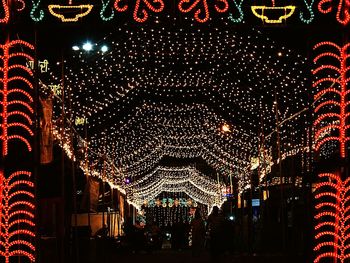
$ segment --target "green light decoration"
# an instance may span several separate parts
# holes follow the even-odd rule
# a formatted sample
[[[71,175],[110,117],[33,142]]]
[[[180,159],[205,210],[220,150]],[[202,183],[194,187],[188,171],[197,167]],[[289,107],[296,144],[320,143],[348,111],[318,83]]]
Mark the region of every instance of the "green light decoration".
[[[236,18],[233,17],[232,13],[229,13],[229,17],[228,15],[229,20],[230,20],[234,23],[239,23],[243,22],[244,14],[242,9],[242,5],[244,0],[240,0],[239,4],[236,0],[233,0],[235,7],[237,7],[238,13],[239,11],[239,16]]]
[[[113,19],[115,14],[113,8],[110,7],[111,14],[109,15],[111,16],[105,16],[105,13],[109,5],[110,1],[111,0],[101,0],[102,4],[102,8],[100,12],[100,16],[103,21],[109,21]]]
[[[304,12],[301,11],[299,15],[301,21],[307,24],[310,24],[314,19],[315,15],[312,9],[312,7],[314,3],[315,0],[311,0],[310,4],[308,4],[307,0],[304,0],[304,2],[309,13],[309,17],[307,20],[304,16]]]
[[[41,0],[32,0],[32,4],[33,4],[32,8],[30,12],[30,16],[33,21],[38,22],[42,21],[44,17],[44,12],[43,10],[39,10],[39,8]]]

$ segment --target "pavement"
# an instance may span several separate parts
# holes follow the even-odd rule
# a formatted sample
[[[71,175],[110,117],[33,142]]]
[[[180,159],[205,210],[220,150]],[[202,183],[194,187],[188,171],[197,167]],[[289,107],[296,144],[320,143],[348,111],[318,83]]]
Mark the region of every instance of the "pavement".
[[[155,251],[150,253],[145,252],[133,253],[116,253],[113,255],[105,255],[101,257],[99,256],[96,262],[100,263],[109,262],[123,263],[121,262],[130,263],[139,263],[143,262],[146,263],[150,262],[155,263],[232,263],[301,263],[308,262],[300,256],[292,255],[262,255],[226,254],[216,258],[211,259],[210,255],[207,251],[203,252],[199,257],[193,257],[191,250],[176,251],[169,249],[167,250],[163,250]]]

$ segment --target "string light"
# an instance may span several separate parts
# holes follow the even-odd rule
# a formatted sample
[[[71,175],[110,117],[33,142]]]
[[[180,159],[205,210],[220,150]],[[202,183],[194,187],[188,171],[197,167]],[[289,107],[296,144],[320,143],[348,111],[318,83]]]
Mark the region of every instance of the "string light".
[[[128,7],[129,6],[125,4],[123,7],[120,7],[119,5],[122,0],[115,0],[114,4],[114,8],[119,12],[123,12],[127,11]]]
[[[323,73],[327,77],[319,78],[314,81],[313,86],[317,91],[314,97],[316,107],[315,107],[314,111],[317,117],[314,122],[314,126],[316,130],[315,137],[315,148],[317,152],[324,144],[330,141],[339,141],[340,156],[345,159],[346,153],[346,144],[350,139],[350,137],[345,135],[350,126],[346,124],[346,120],[350,113],[347,109],[348,105],[350,105],[350,100],[346,99],[349,92],[347,85],[348,80],[346,73],[350,68],[347,64],[347,60],[349,56],[349,43],[341,47],[332,42],[321,42],[314,46],[314,50],[322,48],[335,48],[337,52],[324,52],[314,58],[314,62],[316,65],[323,62],[328,64],[322,64],[313,71],[313,74],[317,76]],[[327,63],[327,58],[335,58],[339,64],[339,67]],[[332,130],[337,130],[339,134],[335,136],[332,134]],[[334,96],[330,96],[335,93],[335,94],[339,95],[339,100],[336,100]],[[335,119],[337,121],[336,125],[331,121]],[[332,86],[329,86],[328,82],[332,82]],[[324,134],[328,131],[327,135]]]
[[[149,13],[148,15],[148,10],[155,13],[159,13],[159,12],[163,11],[165,5],[164,4],[163,0],[152,0],[152,4],[147,0],[136,0],[135,7],[133,12],[133,16],[134,20],[140,23],[144,22],[148,19]],[[114,4],[114,8],[119,12],[123,12],[127,11],[129,5],[125,5],[122,7],[119,6],[121,0],[115,0]],[[140,5],[141,7],[141,13],[142,15],[140,17],[139,13]],[[147,9],[143,8],[143,6],[147,6]]]
[[[202,23],[207,22],[210,17],[210,14],[208,5],[207,0],[196,0],[191,4],[187,7],[186,7],[189,3],[192,0],[180,0],[178,7],[181,13],[186,13],[190,12],[194,9],[196,9],[194,15],[195,20],[198,22]],[[227,0],[217,0],[218,3],[214,5],[215,10],[219,13],[226,13],[229,7]],[[204,18],[200,18],[199,15],[203,15],[204,13]],[[203,6],[204,10],[200,7],[201,3]]]
[[[309,12],[309,18],[307,19],[305,18],[304,13],[305,12],[300,11],[299,17],[301,21],[307,24],[309,24],[313,21],[315,16],[314,12],[312,8],[315,0],[311,0],[309,5],[308,0],[303,0],[308,12]]]
[[[9,51],[17,46],[25,47],[33,51],[34,47],[28,43],[20,40],[15,41],[8,42],[4,45],[0,45],[0,49],[4,50],[2,58],[4,67],[0,69],[3,76],[0,80],[1,87],[0,91],[0,95],[2,95],[2,100],[0,101],[0,105],[2,105],[2,113],[1,111],[2,121],[0,124],[1,132],[0,139],[2,142],[3,156],[7,155],[8,151],[8,145],[11,140],[18,140],[23,142],[27,147],[28,151],[31,151],[31,147],[27,138],[22,135],[18,130],[20,128],[24,129],[30,136],[34,136],[30,126],[32,123],[28,114],[22,109],[20,110],[21,106],[31,113],[33,113],[33,107],[30,105],[33,101],[32,97],[29,93],[22,89],[16,88],[18,83],[22,83],[22,86],[33,90],[33,86],[27,78],[33,76],[32,71],[26,67],[20,64],[11,64],[11,58],[18,58],[33,59],[31,56],[23,52],[18,52],[12,53]],[[13,75],[12,72],[23,72],[28,76]],[[22,122],[12,120],[18,117],[24,117]],[[15,99],[17,94],[22,99]]]
[[[45,15],[43,10],[41,8],[40,11],[39,8],[41,1],[42,0],[32,0],[32,8],[30,12],[30,16],[33,21],[38,22],[42,21]],[[38,13],[36,16],[36,12],[38,11],[39,9],[39,15]]]
[[[215,181],[200,173],[199,171],[192,167],[157,167],[155,170],[136,181],[125,186],[125,189],[129,198],[131,201],[140,205],[144,202],[144,198],[152,199],[164,190],[165,186],[174,185],[178,186],[182,184],[185,189],[185,192],[199,202],[203,204],[210,205],[214,204],[219,205],[222,201],[223,197],[221,195],[223,189],[225,189],[225,186],[221,184],[218,185]],[[199,194],[195,194],[196,191]]]
[[[136,0],[135,8],[134,9],[133,16],[134,20],[141,23],[141,22],[145,22],[148,18],[148,13],[146,9],[141,9],[142,16],[140,18],[139,14],[139,10],[141,1],[145,4],[148,9],[153,12],[158,13],[162,11],[163,11],[165,5],[164,4],[163,0],[153,0],[153,4],[157,4],[160,6],[156,7],[152,6],[152,4],[147,0]]]
[[[296,7],[291,5],[289,6],[278,7],[274,6],[273,7],[267,6],[251,6],[251,9],[254,15],[262,20],[263,22],[268,23],[281,23],[288,18],[292,16],[294,12]],[[277,19],[271,19],[266,15],[265,14],[265,10],[271,10],[278,11],[282,10],[284,11],[284,15],[279,16],[279,18]],[[259,9],[260,13],[258,11]]]
[[[90,13],[93,7],[93,5],[86,4],[84,5],[70,5],[66,6],[60,5],[48,5],[48,7],[50,14],[58,18],[63,22],[78,22],[80,18],[84,17]],[[64,11],[75,12],[81,12],[76,14],[73,18],[69,18],[65,17],[63,13]],[[85,11],[82,10],[86,9],[85,10]]]
[[[110,9],[110,14],[109,16],[105,16],[105,13],[108,8],[109,4],[110,4],[110,0],[101,0],[102,4],[102,7],[100,12],[100,16],[103,21],[109,21],[113,19],[115,14],[113,9],[111,8],[110,7],[111,11]]]
[[[26,6],[24,0],[16,0],[18,6],[17,7],[16,11],[18,12],[22,12],[25,8]]]
[[[272,0],[273,6],[250,6],[251,10],[255,16],[259,18],[265,23],[282,23],[294,14],[296,6],[291,5],[283,6],[275,6]],[[76,22],[81,18],[91,13],[92,5],[88,4],[78,5],[72,5],[70,0],[70,5],[48,5],[49,12],[54,16],[59,18],[63,22]],[[194,20],[200,23],[208,22],[210,18],[210,9],[207,0],[180,0],[178,3],[178,8],[181,13],[188,13],[193,11]],[[148,20],[149,12],[158,13],[164,11],[165,5],[163,0],[156,0],[152,1],[146,0],[136,0],[133,4],[133,19],[138,22],[142,23]],[[350,11],[349,13],[350,4],[348,0],[338,0],[336,18],[339,23],[345,26],[349,24],[350,20]],[[304,23],[309,24],[314,21],[315,15],[313,8],[316,0],[303,0],[306,10],[299,13],[299,19]],[[237,15],[230,12],[228,15],[228,20],[234,23],[244,23],[244,17],[243,4],[244,0],[233,0],[233,5],[236,9]],[[40,8],[41,0],[32,0],[32,6],[30,12],[30,16],[33,21],[38,22],[42,21],[45,15],[44,11]],[[101,0],[102,7],[99,13],[102,20],[107,22],[112,20],[115,16],[114,10],[110,9],[110,0]],[[318,2],[318,9],[320,13],[325,14],[332,12],[336,4],[332,5],[333,0],[322,0]],[[229,4],[227,0],[216,0],[212,10],[214,10],[218,13],[226,13],[229,9]],[[4,17],[0,19],[0,23],[8,23],[10,17],[10,13],[8,7],[7,0],[1,0],[4,12]],[[113,7],[118,12],[124,12],[128,10],[128,4],[122,4],[122,0],[114,0]],[[72,18],[65,17],[62,12],[69,7],[70,11],[81,12]],[[23,11],[25,7],[25,0],[16,0],[20,6],[17,11]],[[284,12],[278,19],[268,17],[271,15],[279,13]],[[59,11],[53,9],[63,9]]]
[[[350,11],[349,13],[350,5],[350,1],[346,0],[339,0],[338,6],[337,7],[336,18],[339,23],[345,26],[350,22]],[[319,12],[323,14],[327,14],[333,11],[333,6],[332,4],[333,0],[321,0],[318,4],[318,8]]]
[[[228,15],[229,20],[230,20],[235,23],[238,23],[243,22],[244,16],[244,14],[242,6],[244,0],[241,0],[238,4],[237,0],[233,0],[233,2],[238,11],[239,15],[237,18],[234,18],[232,13],[229,13],[229,17]]]
[[[346,259],[350,257],[348,250],[347,240],[349,239],[350,235],[348,232],[349,228],[348,220],[350,219],[348,215],[350,208],[348,205],[349,197],[347,196],[350,189],[350,178],[347,178],[344,182],[340,177],[340,175],[332,173],[323,173],[318,175],[322,181],[316,185],[316,193],[315,198],[318,203],[315,207],[316,209],[316,213],[315,218],[317,221],[315,228],[317,234],[315,235],[316,243],[314,250],[317,253],[314,261],[316,263],[326,258],[330,258],[334,260],[340,259],[338,260],[343,263]]]
[[[5,258],[5,262],[9,263],[11,257],[27,257],[31,262],[35,262],[35,247],[33,242],[28,241],[28,238],[35,238],[34,229],[35,226],[34,221],[34,185],[30,180],[31,172],[27,171],[18,171],[13,173],[7,178],[5,178],[3,171],[0,171],[0,199],[1,209],[0,214],[1,218],[1,229],[0,233],[2,246],[1,247],[0,255]]]
[[[197,22],[203,23],[207,21],[209,18],[209,10],[208,5],[206,0],[197,0],[194,1],[193,4],[186,8],[183,7],[183,5],[188,3],[191,1],[187,0],[181,0],[178,5],[180,12],[185,13],[192,11],[198,4],[202,1],[203,3],[204,10],[200,9],[196,10],[194,16]],[[199,13],[204,14],[204,18],[199,18]]]
[[[8,0],[1,0],[2,9],[4,10],[4,15],[1,19],[0,17],[0,23],[4,23],[5,24],[9,22],[10,15],[9,8],[7,1]]]
[[[258,34],[237,33],[233,35],[225,28],[219,31],[215,29],[190,33],[185,30],[170,32],[165,28],[147,31],[142,28],[130,31],[119,28],[116,32],[122,41],[109,41],[111,45],[108,53],[90,60],[81,52],[74,52],[72,60],[74,64],[67,63],[65,81],[67,90],[72,96],[72,109],[75,116],[90,119],[87,125],[90,135],[89,148],[95,153],[88,158],[99,159],[103,156],[108,156],[108,166],[105,170],[105,175],[101,177],[101,164],[95,166],[97,176],[113,183],[123,189],[126,177],[135,181],[154,170],[162,159],[168,156],[178,158],[201,158],[221,176],[231,173],[238,177],[239,192],[250,187],[250,158],[258,155],[257,145],[260,126],[256,117],[263,113],[266,136],[265,148],[269,149],[275,145],[275,118],[273,108],[274,94],[266,93],[266,89],[276,89],[281,102],[280,113],[283,120],[280,125],[282,150],[282,159],[306,151],[306,140],[302,140],[307,122],[307,112],[303,111],[307,102],[306,92],[301,89],[290,89],[295,86],[306,87],[306,61],[285,48],[275,47],[273,43]],[[230,123],[233,132],[223,134],[219,130],[223,123]],[[170,69],[181,65],[179,73]],[[54,72],[50,72],[50,76],[57,82]],[[118,8],[123,8],[121,2],[117,2]],[[278,51],[283,52],[282,58],[277,55]],[[243,82],[246,88],[243,92],[241,88]],[[83,132],[81,127],[75,127],[79,132]],[[182,98],[188,98],[187,102],[181,102]],[[279,159],[270,163],[279,163]],[[300,111],[306,113],[295,114]]]

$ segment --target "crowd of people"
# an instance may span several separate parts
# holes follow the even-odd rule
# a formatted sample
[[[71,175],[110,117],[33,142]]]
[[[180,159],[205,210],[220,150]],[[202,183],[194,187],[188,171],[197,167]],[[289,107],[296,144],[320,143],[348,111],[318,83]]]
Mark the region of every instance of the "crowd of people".
[[[210,252],[211,258],[215,260],[217,258],[227,250],[227,244],[229,244],[233,234],[233,229],[231,232],[229,223],[220,212],[218,207],[214,205],[212,212],[205,221],[199,208],[196,209],[194,215],[190,221],[191,222],[185,221],[174,222],[171,228],[166,231],[161,229],[152,221],[143,226],[140,222],[136,222],[133,224],[131,219],[127,220],[124,225],[124,231],[127,244],[131,251],[135,253],[143,251],[146,252],[150,252],[161,249],[166,241],[170,242],[172,249],[179,250],[186,249],[191,247],[193,257],[199,257],[207,250]]]

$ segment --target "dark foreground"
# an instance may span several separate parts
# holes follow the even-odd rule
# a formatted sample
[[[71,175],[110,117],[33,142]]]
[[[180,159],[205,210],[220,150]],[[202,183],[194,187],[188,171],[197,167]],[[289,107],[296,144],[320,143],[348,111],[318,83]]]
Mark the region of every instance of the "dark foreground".
[[[162,251],[157,251],[152,254],[134,254],[116,255],[115,258],[106,260],[105,262],[152,262],[156,263],[160,262],[165,263],[186,263],[190,262],[199,263],[203,262],[204,263],[208,262],[223,263],[229,262],[238,263],[278,263],[301,263],[306,261],[300,257],[295,256],[291,255],[290,256],[264,255],[223,255],[219,258],[211,259],[208,252],[203,253],[200,257],[196,258],[192,257],[191,250],[182,251],[164,250],[160,250]],[[103,258],[102,261],[97,260],[96,262],[103,262]]]
[[[115,242],[93,242],[79,242],[79,250],[74,249],[70,250],[69,262],[66,259],[67,263],[141,263],[187,263],[191,262],[196,263],[209,263],[213,262],[218,263],[229,263],[227,262],[239,263],[308,263],[313,261],[308,259],[304,256],[297,255],[287,252],[282,255],[277,253],[268,253],[264,252],[257,254],[250,254],[246,252],[239,252],[235,251],[231,253],[227,251],[218,257],[211,258],[208,248],[197,257],[192,257],[192,252],[190,248],[180,250],[176,250],[169,248],[146,250],[136,251],[116,245]],[[39,262],[58,263],[60,256],[53,241],[50,246],[47,242],[41,244],[41,258]]]

